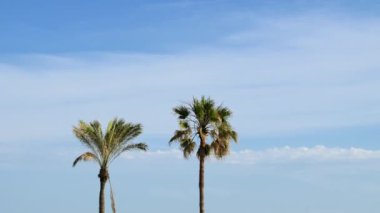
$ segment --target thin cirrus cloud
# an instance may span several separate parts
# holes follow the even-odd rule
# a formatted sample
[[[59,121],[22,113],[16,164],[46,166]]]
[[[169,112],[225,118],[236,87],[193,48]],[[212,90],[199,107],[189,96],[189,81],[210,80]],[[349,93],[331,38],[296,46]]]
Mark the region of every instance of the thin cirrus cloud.
[[[90,53],[84,54],[49,55],[33,54],[8,57],[6,62],[0,63],[0,86],[2,103],[0,114],[3,121],[0,127],[4,140],[38,140],[46,138],[67,138],[70,134],[70,128],[78,119],[91,120],[97,118],[104,122],[115,116],[120,116],[132,121],[144,123],[146,133],[169,135],[175,127],[175,119],[170,111],[172,107],[195,96],[208,95],[230,107],[234,112],[233,124],[242,136],[283,134],[313,130],[356,126],[375,125],[380,122],[380,78],[378,57],[380,48],[380,21],[373,19],[363,19],[352,21],[348,19],[338,20],[332,17],[322,18],[318,16],[299,16],[277,20],[264,20],[255,28],[246,32],[231,32],[229,36],[220,38],[220,46],[202,47],[171,54]],[[16,134],[16,129],[24,129],[25,134]],[[43,129],[46,134],[38,134]]]

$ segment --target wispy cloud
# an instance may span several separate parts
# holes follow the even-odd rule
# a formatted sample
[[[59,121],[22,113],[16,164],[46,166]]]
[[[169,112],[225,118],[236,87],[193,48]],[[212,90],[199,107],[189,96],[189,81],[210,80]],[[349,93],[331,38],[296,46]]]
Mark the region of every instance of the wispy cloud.
[[[332,161],[361,160],[380,159],[380,150],[370,150],[352,147],[350,148],[327,147],[320,145],[319,146],[309,147],[292,147],[288,146],[279,148],[274,148],[263,150],[244,150],[237,152],[233,152],[227,162],[231,163],[244,164],[250,164],[264,162],[281,162],[314,161],[321,162]]]
[[[246,164],[269,163],[286,163],[309,162],[319,162],[344,161],[376,160],[380,160],[380,150],[373,150],[357,148],[353,147],[349,148],[332,147],[328,147],[321,145],[317,146],[311,147],[291,147],[289,146],[272,148],[263,150],[253,150],[249,149],[238,151],[232,151],[229,156],[226,157],[219,162],[231,164]],[[142,159],[155,161],[158,160],[171,160],[183,158],[181,151],[176,149],[172,149],[170,150],[164,150],[150,151],[142,153],[127,153],[123,154],[123,158],[130,160]]]
[[[0,127],[3,140],[39,140],[47,137],[54,138],[69,137],[71,127],[80,119],[90,120],[99,119],[104,122],[115,116],[120,116],[132,121],[144,123],[145,132],[152,134],[170,134],[175,127],[176,123],[170,109],[177,104],[194,96],[209,95],[233,109],[235,113],[233,123],[237,130],[243,135],[285,134],[291,132],[301,132],[309,130],[378,124],[380,120],[380,72],[380,64],[376,56],[380,54],[380,35],[379,20],[365,19],[355,21],[303,16],[278,21],[267,21],[259,28],[245,32],[232,32],[229,40],[243,42],[245,46],[224,43],[223,46],[189,50],[181,53],[165,55],[98,53],[64,55],[28,55],[8,57],[0,65],[0,96],[2,100],[0,115],[3,121]],[[24,134],[17,134],[20,128]]]
[[[135,159],[139,159],[160,160],[166,160],[164,159],[170,160],[177,159],[181,159],[182,157],[183,156],[181,151],[176,149],[172,149],[168,150],[161,150],[142,152],[138,152],[140,153],[135,152],[123,153],[122,156],[125,159],[131,160]]]

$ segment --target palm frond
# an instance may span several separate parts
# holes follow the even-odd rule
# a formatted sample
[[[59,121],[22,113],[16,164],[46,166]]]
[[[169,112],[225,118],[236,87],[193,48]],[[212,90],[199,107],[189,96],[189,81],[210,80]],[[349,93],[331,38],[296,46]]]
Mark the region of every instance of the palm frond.
[[[189,109],[185,106],[178,106],[174,108],[173,111],[177,114],[179,119],[186,119],[190,113]]]
[[[216,157],[216,158],[220,159],[227,155],[229,152],[229,141],[223,140],[215,140],[217,141],[213,141],[210,146],[213,152]]]
[[[193,103],[191,107],[192,111],[193,112],[195,117],[200,125],[200,126],[204,126],[206,125],[205,120],[205,112],[203,107],[201,101],[198,100],[194,98]]]
[[[180,140],[185,138],[189,138],[189,137],[191,133],[190,131],[189,133],[189,129],[185,129],[187,130],[176,130],[173,136],[169,141],[169,145],[170,144],[175,141],[180,141]]]
[[[147,150],[147,145],[143,143],[137,144],[131,144],[130,142],[139,135],[141,134],[142,130],[142,125],[140,124],[127,123],[122,120],[118,120],[117,122],[116,120],[114,127],[112,131],[114,132],[112,141],[109,142],[109,148],[110,152],[109,157],[108,157],[110,161],[114,160],[117,157],[123,152],[128,150],[139,149],[144,151]]]
[[[115,125],[116,127],[115,123],[117,122],[117,119],[112,119],[114,120],[109,121],[104,138],[105,138],[105,142],[108,143],[113,140],[113,138],[115,131]]]
[[[204,112],[208,115],[210,115],[215,109],[215,102],[210,98],[206,98],[203,96],[201,100],[201,104]]]
[[[196,143],[190,139],[187,138],[187,139],[180,140],[180,145],[181,149],[183,152],[184,157],[187,159],[189,158],[189,157],[193,152],[196,146]]]
[[[186,130],[190,130],[191,132],[189,121],[185,120],[181,120],[180,119],[179,124],[180,129]]]
[[[226,107],[224,107],[221,105],[219,106],[218,106],[217,110],[216,110],[221,121],[222,122],[227,122],[229,117],[231,117],[232,113],[232,111]]]
[[[138,150],[147,151],[148,149],[148,145],[147,145],[144,143],[138,143],[136,144],[130,144],[125,147],[122,152],[132,150]]]
[[[117,140],[114,141],[122,144],[126,143],[130,141],[142,133],[142,125],[140,124],[127,123],[120,126],[120,130],[118,135]]]
[[[87,152],[83,154],[76,158],[74,162],[73,163],[73,167],[80,161],[86,161],[95,160],[99,162],[99,160],[96,155],[90,152]]]
[[[197,151],[196,156],[197,154],[198,160],[203,154],[203,157],[207,157],[210,156],[211,152],[211,148],[209,144],[205,144],[205,146],[203,147],[200,146]]]
[[[232,130],[231,133],[231,137],[236,144],[238,141],[238,136],[237,132]]]
[[[88,124],[83,121],[79,121],[79,122],[78,126],[74,126],[73,128],[73,132],[74,134],[79,140],[81,142],[89,148],[94,154],[98,156],[99,160],[101,158],[102,154],[102,145],[101,141],[97,141],[99,140],[97,136],[94,136],[94,132],[92,127]]]

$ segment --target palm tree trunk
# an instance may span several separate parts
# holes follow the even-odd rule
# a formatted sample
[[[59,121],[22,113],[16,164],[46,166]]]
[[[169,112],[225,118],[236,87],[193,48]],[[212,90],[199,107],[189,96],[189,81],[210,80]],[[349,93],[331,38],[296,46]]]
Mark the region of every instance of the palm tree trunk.
[[[105,185],[108,179],[108,173],[107,169],[101,168],[99,173],[98,176],[100,180],[100,185],[99,202],[99,213],[105,213],[105,201],[104,197],[105,191]]]
[[[104,191],[106,182],[101,180],[100,181],[100,186],[99,201],[99,213],[104,213],[105,211],[105,206]]]
[[[205,157],[202,153],[199,160],[200,161],[199,174],[199,203],[200,213],[204,213],[205,212],[204,209],[204,165]]]

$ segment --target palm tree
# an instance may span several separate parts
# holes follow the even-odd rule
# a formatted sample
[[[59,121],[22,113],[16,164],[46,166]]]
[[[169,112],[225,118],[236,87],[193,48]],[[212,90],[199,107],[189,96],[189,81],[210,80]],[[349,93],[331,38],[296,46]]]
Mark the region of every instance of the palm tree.
[[[214,154],[217,159],[221,159],[229,153],[229,146],[231,139],[237,143],[237,133],[232,128],[228,120],[232,114],[231,110],[221,105],[215,107],[215,103],[212,99],[203,97],[199,100],[193,97],[193,103],[178,106],[173,109],[174,113],[178,116],[179,124],[179,129],[175,131],[174,135],[170,140],[169,145],[173,142],[178,142],[183,154],[186,159],[198,148],[196,154],[199,160],[199,203],[200,213],[204,213],[204,167],[205,159],[211,155]],[[206,143],[209,139],[210,143]]]
[[[108,167],[110,163],[122,153],[126,151],[135,150],[141,150],[146,151],[148,147],[143,143],[131,143],[130,141],[142,133],[142,128],[141,124],[126,123],[123,119],[119,119],[115,118],[109,122],[105,134],[103,131],[100,122],[95,120],[95,121],[88,123],[80,120],[78,126],[73,126],[73,132],[80,142],[89,148],[91,150],[83,154],[76,158],[73,163],[73,167],[80,161],[88,161],[90,160],[95,161],[99,164],[100,168],[98,176],[100,180],[99,207],[99,213],[104,213],[105,209],[104,192],[106,183],[109,179]],[[111,192],[111,199],[113,212],[116,211],[113,197]]]

